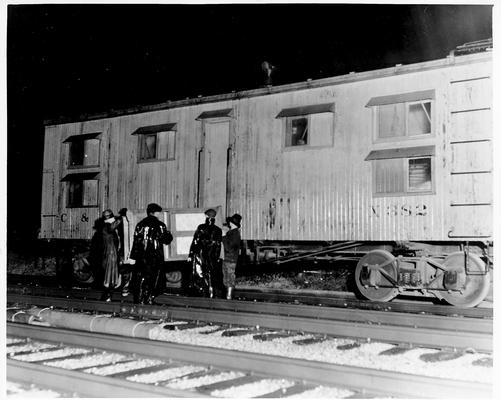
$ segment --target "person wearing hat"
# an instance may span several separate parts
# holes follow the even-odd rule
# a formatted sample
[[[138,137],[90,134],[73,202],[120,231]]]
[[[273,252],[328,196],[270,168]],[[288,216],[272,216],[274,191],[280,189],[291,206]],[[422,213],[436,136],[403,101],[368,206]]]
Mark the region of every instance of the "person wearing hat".
[[[160,213],[162,209],[158,204],[152,203],[147,205],[147,216],[137,224],[134,232],[132,248],[130,254],[130,263],[135,265],[133,276],[133,282],[132,287],[134,303],[147,304],[153,304],[154,297],[160,294],[163,289],[161,286],[162,279],[161,268],[164,262],[164,258],[163,245],[169,245],[174,238],[164,223],[159,220]]]
[[[219,261],[221,250],[222,230],[215,223],[215,219],[217,212],[213,209],[209,209],[205,211],[206,220],[204,224],[200,224],[196,230],[190,247],[188,261],[193,263],[191,282],[191,287],[196,291],[201,291],[210,298],[214,297],[215,289],[217,285],[217,280]]]
[[[230,300],[233,296],[233,292],[235,285],[235,272],[240,250],[240,245],[241,239],[240,230],[242,217],[237,213],[226,219],[226,223],[229,228],[226,234],[222,239],[224,251],[222,271],[223,273],[223,283],[227,290],[226,298]]]
[[[127,209],[120,210],[118,217],[115,217],[111,209],[107,209],[102,213],[102,217],[95,222],[95,233],[93,239],[95,248],[97,251],[96,258],[99,265],[100,263],[100,277],[104,290],[102,296],[102,300],[109,302],[112,298],[112,292],[121,285],[121,276],[119,273],[119,257],[120,241],[117,230],[122,222],[122,218]]]

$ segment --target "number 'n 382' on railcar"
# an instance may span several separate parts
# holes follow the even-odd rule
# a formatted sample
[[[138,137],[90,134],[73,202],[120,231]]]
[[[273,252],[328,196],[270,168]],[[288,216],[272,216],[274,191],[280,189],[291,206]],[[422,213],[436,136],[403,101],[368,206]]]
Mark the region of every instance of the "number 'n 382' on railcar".
[[[374,300],[389,300],[402,290],[418,289],[462,306],[474,306],[485,297],[492,263],[492,109],[491,51],[450,55],[442,59],[291,84],[170,102],[83,117],[76,121],[46,121],[41,220],[41,239],[91,239],[94,221],[103,209],[127,207],[129,224],[123,244],[127,253],[134,224],[144,216],[147,204],[154,201],[164,208],[164,220],[176,238],[166,250],[166,260],[185,259],[196,225],[203,220],[203,212],[207,207],[217,208],[219,221],[236,212],[242,215],[242,237],[253,260],[258,262],[271,255],[279,262],[298,254],[327,255],[343,250],[360,251],[357,285],[365,296]]]

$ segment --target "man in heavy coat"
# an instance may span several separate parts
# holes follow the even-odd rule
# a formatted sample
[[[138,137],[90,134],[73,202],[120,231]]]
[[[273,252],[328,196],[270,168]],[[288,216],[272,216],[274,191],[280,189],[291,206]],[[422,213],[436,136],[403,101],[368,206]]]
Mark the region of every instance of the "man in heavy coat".
[[[222,229],[215,225],[215,218],[217,214],[214,209],[209,209],[205,211],[206,219],[205,223],[198,226],[193,238],[192,243],[190,247],[188,261],[193,262],[192,281],[192,286],[196,286],[195,282],[197,278],[201,278],[203,286],[201,289],[210,297],[214,297],[214,286],[216,282],[221,250]]]
[[[223,258],[222,274],[223,272],[223,283],[227,290],[226,299],[232,299],[236,279],[235,272],[239,254],[240,252],[240,245],[241,239],[240,230],[242,217],[238,214],[234,214],[233,216],[227,218],[227,226],[230,228],[222,239],[224,252]]]
[[[164,261],[163,245],[167,245],[171,243],[173,236],[167,229],[166,225],[158,219],[162,209],[158,204],[152,203],[147,206],[147,217],[138,223],[135,229],[132,248],[130,255],[130,262],[135,265],[133,281],[133,289],[134,303],[149,304],[153,304],[154,297],[161,294],[162,288],[160,288],[162,268]]]

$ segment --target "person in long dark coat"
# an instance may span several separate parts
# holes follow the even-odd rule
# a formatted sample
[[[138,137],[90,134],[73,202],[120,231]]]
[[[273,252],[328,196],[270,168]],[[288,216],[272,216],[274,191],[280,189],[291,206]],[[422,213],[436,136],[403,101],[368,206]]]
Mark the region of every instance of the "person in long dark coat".
[[[122,222],[122,216],[115,217],[112,211],[108,209],[102,213],[102,222],[97,232],[101,240],[101,262],[103,277],[103,284],[104,290],[102,299],[106,301],[111,301],[113,290],[117,288],[121,285],[121,276],[119,273],[119,254],[120,242],[117,229]]]
[[[130,255],[130,262],[135,265],[133,276],[132,290],[134,298],[134,303],[149,304],[153,304],[154,297],[160,294],[163,289],[161,286],[162,281],[161,277],[164,260],[164,256],[163,245],[169,245],[174,238],[164,223],[159,220],[158,218],[162,209],[158,204],[152,203],[147,206],[147,217],[138,223],[135,229],[132,248]]]
[[[240,245],[241,239],[240,230],[242,217],[238,214],[234,214],[233,216],[227,218],[227,224],[229,228],[228,232],[222,237],[223,247],[223,264],[222,268],[223,278],[223,283],[227,290],[226,299],[232,299],[236,279],[235,272],[239,254],[240,252]]]
[[[214,291],[219,267],[221,266],[219,262],[221,251],[222,230],[215,223],[216,211],[212,209],[205,210],[206,219],[205,223],[198,226],[196,230],[190,247],[188,261],[193,263],[192,278],[191,287],[196,290],[200,289],[203,293],[209,297],[214,297]]]

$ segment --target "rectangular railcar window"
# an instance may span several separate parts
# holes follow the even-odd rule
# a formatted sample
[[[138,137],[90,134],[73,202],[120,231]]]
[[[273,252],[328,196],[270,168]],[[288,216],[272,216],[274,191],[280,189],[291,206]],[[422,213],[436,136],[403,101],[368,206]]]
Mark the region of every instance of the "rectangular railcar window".
[[[175,157],[175,131],[162,131],[151,134],[143,134],[139,135],[139,148],[140,150],[139,161],[166,160],[173,160]]]
[[[431,134],[432,128],[432,112],[431,101],[421,101],[417,102],[411,102],[391,104],[387,104],[378,106],[378,124],[377,137],[382,139],[389,138],[398,138]]]
[[[140,135],[140,160],[150,160],[156,158],[156,143],[157,139],[156,134],[148,135]]]
[[[308,117],[305,117],[291,117],[287,118],[286,147],[295,146],[300,146],[308,144]]]
[[[81,179],[75,179],[68,181],[68,196],[67,207],[72,208],[83,207],[98,206],[98,180],[92,179],[87,180]]]
[[[75,139],[69,143],[69,166],[74,167],[95,166],[99,165],[99,149],[100,139],[89,139],[79,140]]]
[[[402,158],[375,160],[374,163],[375,171],[374,179],[375,193],[381,195],[386,195],[403,194],[431,192],[433,190],[432,177],[432,162],[431,157],[424,157],[422,158]]]
[[[283,118],[284,138],[284,148],[289,150],[294,149],[300,150],[305,150],[332,146],[333,142],[334,120],[334,103],[325,103],[319,104],[307,105],[283,109],[277,114],[276,118]]]
[[[431,158],[418,158],[416,159],[408,159],[408,190],[413,192],[420,191],[432,191],[431,168]]]
[[[403,193],[405,190],[405,178],[404,171],[401,159],[390,159],[386,160],[375,160],[375,192],[379,194],[392,193]]]
[[[418,103],[408,105],[408,136],[427,134],[431,133],[431,102],[420,102]]]
[[[378,133],[380,138],[396,137],[405,136],[405,106],[402,102],[398,104],[383,105],[379,107],[379,129]]]

